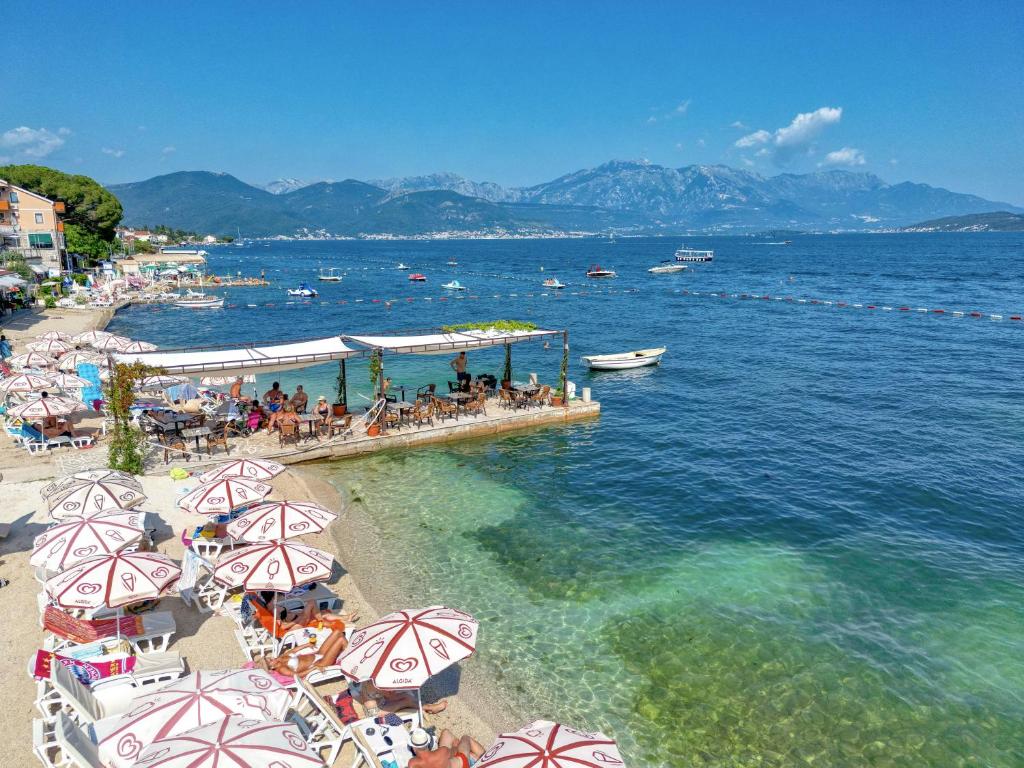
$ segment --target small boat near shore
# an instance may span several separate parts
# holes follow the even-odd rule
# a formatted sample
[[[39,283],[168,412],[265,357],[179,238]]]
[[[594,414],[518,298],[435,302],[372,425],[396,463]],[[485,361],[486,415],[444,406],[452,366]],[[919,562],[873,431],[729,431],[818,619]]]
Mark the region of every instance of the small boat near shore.
[[[408,281],[420,282],[424,282],[427,280],[426,276],[420,273],[413,273],[408,276]]]
[[[556,278],[552,277],[544,280],[542,284],[544,287],[554,289],[563,289],[567,287]]]
[[[342,282],[343,277],[339,268],[332,268],[326,269],[321,268],[319,272],[318,279],[319,281],[328,282]]]
[[[462,285],[458,280],[453,280],[448,283],[442,285],[442,288],[450,290],[461,291],[466,290],[466,286]]]
[[[617,274],[614,270],[603,268],[598,265],[592,265],[585,274],[589,278],[613,278],[617,276]]]
[[[659,364],[662,356],[666,351],[665,347],[602,355],[581,356],[581,362],[591,370],[623,370]]]
[[[223,308],[224,304],[224,298],[197,292],[188,291],[186,294],[173,301],[173,305],[178,307],[196,309],[204,309]]]
[[[302,282],[298,288],[294,289],[288,289],[287,294],[292,297],[309,298],[317,297],[319,295],[317,290],[311,287],[308,283]]]
[[[458,262],[456,259],[452,258],[453,259],[450,259],[446,262],[447,266],[452,266],[450,267],[458,266]]]
[[[675,260],[678,262],[689,262],[693,263],[706,262],[711,262],[714,258],[714,250],[704,250],[692,249],[681,246],[675,253]]]
[[[654,274],[664,274],[680,272],[688,269],[687,265],[682,263],[664,262],[662,264],[649,268],[647,271]]]
[[[400,262],[396,267],[396,269],[401,270],[407,270],[411,268],[402,262]]]

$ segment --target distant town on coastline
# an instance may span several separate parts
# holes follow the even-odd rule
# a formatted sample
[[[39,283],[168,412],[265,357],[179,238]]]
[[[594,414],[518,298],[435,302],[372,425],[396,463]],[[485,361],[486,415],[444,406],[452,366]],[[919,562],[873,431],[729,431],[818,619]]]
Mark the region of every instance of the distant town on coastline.
[[[153,223],[220,236],[329,238],[334,237],[462,237],[571,236],[614,232],[620,234],[746,234],[772,229],[819,232],[884,231],[924,227],[933,219],[986,213],[1023,214],[1024,210],[1006,203],[912,182],[891,184],[872,174],[835,170],[767,177],[721,165],[698,165],[672,168],[641,161],[614,161],[530,187],[508,188],[489,182],[475,182],[451,173],[367,181],[354,180],[305,182],[286,178],[256,187],[229,174],[200,171],[178,172],[109,187],[124,206],[124,225],[143,228]]]

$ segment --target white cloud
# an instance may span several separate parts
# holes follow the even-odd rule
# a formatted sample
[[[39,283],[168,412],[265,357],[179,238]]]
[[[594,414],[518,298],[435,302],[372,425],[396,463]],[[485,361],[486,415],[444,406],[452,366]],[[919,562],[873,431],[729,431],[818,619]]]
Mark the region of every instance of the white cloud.
[[[681,102],[675,107],[674,112],[677,115],[685,115],[691,103],[691,99],[686,99]]]
[[[121,158],[125,153],[125,149],[103,147],[101,150],[102,153],[117,158]]]
[[[819,167],[836,166],[861,166],[866,164],[866,159],[862,150],[850,147],[845,147],[828,153],[822,162],[818,164]]]
[[[890,158],[889,163],[891,166],[895,166],[899,164],[899,160],[896,158]]]
[[[167,145],[161,150],[161,154],[166,155],[172,154],[172,153],[176,152],[176,147],[171,145]]]
[[[652,114],[647,118],[646,123],[653,124],[662,121],[668,121],[674,118],[685,116],[692,102],[692,99],[684,99],[678,103],[672,108],[659,115]],[[650,108],[652,112],[660,112],[666,108],[663,106]]]
[[[65,127],[61,127],[57,129],[57,134],[61,136],[68,136],[72,134],[72,132],[69,128]]]
[[[64,144],[66,140],[61,136],[68,135],[60,130],[56,133],[44,128],[35,129],[24,126],[8,130],[0,135],[0,148],[13,150],[15,154],[30,158],[41,158],[50,154]]]
[[[749,130],[749,126],[738,120],[730,124],[731,128],[739,130]]]
[[[653,115],[652,115],[648,117],[646,122],[649,124],[652,124],[657,122],[657,117]]]
[[[699,138],[696,142],[698,146],[702,147],[706,146],[706,142],[704,138]]]
[[[749,167],[753,167],[755,164],[753,161],[746,157],[741,157],[742,161],[745,165]]]
[[[813,142],[826,127],[839,123],[842,116],[842,107],[822,107],[812,112],[800,113],[794,117],[790,124],[772,132],[761,129],[743,136],[734,143],[737,148],[746,148],[762,145],[770,148],[776,164],[785,164],[795,155],[803,153],[813,154]]]

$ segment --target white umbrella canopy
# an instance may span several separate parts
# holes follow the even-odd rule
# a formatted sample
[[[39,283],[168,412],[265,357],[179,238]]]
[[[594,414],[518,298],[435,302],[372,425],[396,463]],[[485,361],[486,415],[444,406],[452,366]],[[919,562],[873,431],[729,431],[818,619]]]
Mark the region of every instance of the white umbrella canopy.
[[[91,344],[94,342],[113,335],[108,332],[100,330],[92,330],[73,335],[71,340],[77,343]]]
[[[91,382],[75,374],[60,372],[55,374],[51,378],[55,385],[62,389],[80,389],[93,386]]]
[[[227,552],[221,555],[216,562],[213,575],[216,580],[230,587],[242,587],[247,591],[263,591],[286,592],[305,584],[329,578],[334,560],[331,555],[315,548],[291,542],[273,542],[253,545]]]
[[[41,376],[29,373],[23,373],[0,380],[0,393],[6,394],[39,391],[50,389],[56,386],[54,378],[49,376]]]
[[[165,555],[152,552],[116,552],[87,559],[47,580],[46,590],[57,604],[64,608],[94,609],[100,607],[114,608],[159,597],[181,574],[181,569]]]
[[[620,752],[614,740],[599,732],[586,732],[550,721],[538,720],[514,732],[500,734],[495,743],[482,755],[475,768],[488,768],[499,765],[503,768],[613,768],[624,765]]]
[[[57,368],[59,370],[71,373],[75,372],[79,364],[91,364],[99,366],[105,365],[104,359],[100,356],[93,353],[80,351],[72,351],[63,356],[58,363]]]
[[[119,512],[89,517],[79,517],[69,518],[53,526],[36,538],[29,564],[35,567],[45,567],[47,571],[55,572],[74,566],[92,557],[114,553],[139,541],[143,534],[142,521],[144,512]]]
[[[329,523],[337,519],[337,514],[318,504],[307,502],[274,501],[260,503],[227,525],[227,534],[237,540],[252,543],[258,543],[286,539],[301,535],[322,532]]]
[[[245,505],[260,501],[273,490],[271,486],[258,481],[239,478],[225,478],[214,482],[201,485],[177,500],[177,506],[184,510],[206,515],[225,514]]]
[[[18,369],[28,368],[43,369],[56,365],[56,359],[38,352],[31,351],[26,353],[9,358],[7,361],[11,368]]]
[[[58,518],[74,515],[84,515],[101,510],[131,509],[147,499],[137,481],[115,478],[94,480],[79,478],[48,496],[46,502],[52,516]]]
[[[72,349],[71,345],[63,341],[55,339],[48,339],[31,342],[25,345],[27,349],[39,353],[56,357],[64,354]]]
[[[338,664],[345,675],[357,682],[369,680],[377,687],[383,689],[418,689],[432,676],[475,652],[478,623],[470,614],[442,606],[432,606],[424,609],[396,611],[357,631],[346,650],[338,659]]]
[[[125,353],[143,353],[157,350],[157,345],[148,342],[140,341],[131,341],[119,349],[120,352]]]
[[[91,470],[85,470],[63,477],[48,484],[39,490],[43,500],[60,491],[75,485],[81,485],[83,481],[93,482],[102,481],[119,481],[142,492],[142,486],[131,473],[105,468]]]
[[[28,401],[8,409],[8,415],[13,418],[24,419],[43,419],[55,416],[65,416],[70,414],[87,410],[87,406],[81,401],[65,397],[54,396]]]
[[[71,336],[63,331],[55,330],[50,330],[35,337],[40,340],[56,340],[67,341],[71,340]]]
[[[155,742],[207,724],[218,722],[233,714],[252,720],[282,720],[289,709],[292,693],[264,670],[198,671],[153,691],[135,696],[130,709],[120,717],[107,719],[96,725],[97,741],[102,758],[115,768],[126,768],[133,765],[144,748]]]
[[[233,714],[223,720],[155,741],[140,753],[135,768],[297,768],[311,766],[321,768],[324,764],[321,758],[306,742],[295,723],[248,718]]]
[[[120,351],[127,345],[133,343],[130,338],[111,334],[104,338],[89,342],[90,346],[100,351]]]
[[[189,381],[189,377],[178,375],[157,374],[144,377],[136,383],[135,389],[140,390],[162,390],[175,385],[185,383]]]
[[[267,460],[242,458],[220,464],[198,476],[198,480],[203,484],[230,477],[239,477],[261,481],[267,481],[280,474],[286,469],[282,464]]]

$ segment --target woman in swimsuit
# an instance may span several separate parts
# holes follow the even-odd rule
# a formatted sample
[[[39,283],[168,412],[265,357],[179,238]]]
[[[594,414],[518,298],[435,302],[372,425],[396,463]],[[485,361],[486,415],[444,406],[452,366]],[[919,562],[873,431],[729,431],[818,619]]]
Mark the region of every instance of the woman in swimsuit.
[[[332,630],[320,649],[316,648],[315,641],[311,641],[284,652],[275,658],[262,660],[268,670],[287,677],[304,677],[313,670],[324,670],[336,663],[339,655],[344,651],[348,644],[343,630]]]

